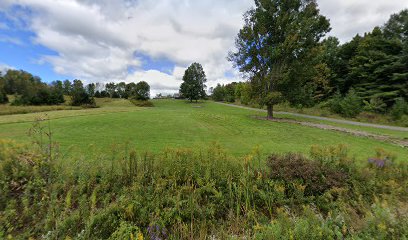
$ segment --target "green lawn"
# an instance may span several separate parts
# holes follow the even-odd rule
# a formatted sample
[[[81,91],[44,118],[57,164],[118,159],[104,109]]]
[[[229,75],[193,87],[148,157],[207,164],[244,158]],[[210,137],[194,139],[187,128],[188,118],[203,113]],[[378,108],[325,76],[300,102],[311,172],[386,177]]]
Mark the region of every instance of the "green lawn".
[[[51,120],[51,127],[54,134],[54,140],[60,143],[62,152],[71,152],[84,154],[89,153],[91,149],[98,151],[110,152],[115,144],[122,144],[126,143],[140,151],[160,152],[167,147],[178,147],[205,148],[214,142],[218,143],[233,155],[240,156],[247,154],[256,146],[260,146],[264,155],[273,152],[302,152],[307,153],[313,144],[326,145],[346,144],[357,159],[363,161],[374,154],[374,149],[380,147],[397,154],[399,160],[408,160],[408,150],[391,144],[330,131],[286,123],[277,123],[256,119],[252,116],[264,114],[248,110],[229,107],[210,102],[195,104],[189,104],[183,101],[169,100],[154,100],[155,108],[138,108],[123,100],[107,100],[101,103],[102,108],[70,111],[65,110],[46,113]],[[36,117],[43,115],[39,113],[4,116],[0,116],[0,138],[14,139],[18,141],[26,142],[30,140],[26,134]]]

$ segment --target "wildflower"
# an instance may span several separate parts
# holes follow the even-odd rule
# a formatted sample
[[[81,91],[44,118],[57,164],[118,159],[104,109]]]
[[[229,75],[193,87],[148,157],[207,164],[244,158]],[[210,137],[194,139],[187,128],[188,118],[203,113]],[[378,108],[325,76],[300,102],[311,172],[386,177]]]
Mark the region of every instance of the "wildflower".
[[[383,159],[377,158],[372,158],[368,159],[368,163],[369,163],[377,167],[378,168],[383,168],[387,165],[388,165],[389,160],[387,157]]]
[[[140,232],[138,232],[137,236],[137,240],[143,240],[144,238],[143,239],[143,234]]]
[[[275,185],[275,190],[280,193],[284,193],[285,191],[285,186],[279,185]]]

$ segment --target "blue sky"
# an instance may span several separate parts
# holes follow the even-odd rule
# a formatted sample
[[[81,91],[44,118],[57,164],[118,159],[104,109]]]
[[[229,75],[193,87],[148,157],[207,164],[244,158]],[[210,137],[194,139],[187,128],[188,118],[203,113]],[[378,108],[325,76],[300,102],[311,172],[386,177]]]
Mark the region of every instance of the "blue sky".
[[[253,0],[235,0],[233,5],[230,0],[207,0],[203,1],[189,0],[160,0],[156,1],[144,0],[133,1],[123,0],[112,1],[107,0],[0,0],[0,69],[7,66],[28,71],[48,82],[59,79],[71,79],[78,78],[88,82],[147,81],[152,87],[153,93],[176,92],[185,69],[192,62],[200,62],[206,71],[209,87],[222,83],[242,80],[237,72],[226,59],[228,51],[233,49],[234,39],[242,24],[242,14],[253,5]],[[374,26],[383,24],[391,14],[408,7],[408,1],[404,0],[385,1],[381,0],[345,0],[341,1],[325,0],[317,0],[323,14],[330,18],[333,30],[330,34],[338,37],[344,43],[356,34],[370,31]]]
[[[10,66],[17,69],[22,69],[32,73],[33,74],[39,76],[46,81],[50,81],[60,79],[70,78],[71,76],[64,75],[55,73],[51,64],[46,62],[40,63],[38,59],[40,59],[42,55],[58,55],[58,53],[46,47],[39,44],[34,44],[31,40],[35,37],[35,33],[17,27],[16,24],[5,16],[5,14],[0,12],[0,22],[2,27],[0,27],[0,63]]]

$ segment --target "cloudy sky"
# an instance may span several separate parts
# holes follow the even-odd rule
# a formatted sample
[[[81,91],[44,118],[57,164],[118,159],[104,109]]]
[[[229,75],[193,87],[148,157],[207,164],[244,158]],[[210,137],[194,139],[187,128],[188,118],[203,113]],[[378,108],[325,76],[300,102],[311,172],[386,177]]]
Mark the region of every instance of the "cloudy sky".
[[[23,69],[39,76],[45,81],[79,78],[86,82],[133,81],[146,81],[151,85],[153,94],[160,92],[168,93],[177,91],[185,69],[191,62],[201,62],[206,72],[209,86],[239,80],[239,76],[226,59],[227,52],[233,48],[234,39],[242,24],[242,14],[253,5],[253,0],[84,0],[0,0],[0,69],[10,68]],[[350,40],[354,35],[371,30],[374,26],[383,24],[391,14],[408,7],[408,0],[318,0],[321,12],[329,18],[333,29],[330,35],[337,36],[342,42]]]

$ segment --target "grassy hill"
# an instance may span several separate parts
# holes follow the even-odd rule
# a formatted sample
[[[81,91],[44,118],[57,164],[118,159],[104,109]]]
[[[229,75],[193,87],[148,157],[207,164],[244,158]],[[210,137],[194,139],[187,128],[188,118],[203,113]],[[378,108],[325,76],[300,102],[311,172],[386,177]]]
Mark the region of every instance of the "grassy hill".
[[[51,119],[50,124],[55,141],[59,143],[63,152],[87,154],[93,152],[110,152],[115,144],[126,144],[140,151],[159,152],[168,147],[186,147],[202,149],[216,142],[233,155],[240,156],[247,154],[258,145],[264,155],[273,152],[297,152],[308,153],[312,145],[330,145],[345,144],[349,146],[351,152],[358,160],[363,161],[370,157],[374,156],[376,148],[382,148],[398,155],[398,160],[407,160],[408,150],[391,144],[375,140],[346,134],[287,123],[278,123],[257,119],[256,116],[261,116],[265,114],[242,109],[237,109],[208,102],[196,104],[189,104],[183,101],[171,100],[155,100],[155,108],[140,108],[136,107],[126,100],[98,99],[98,103],[101,107],[97,109],[69,110],[47,112],[47,117]],[[0,116],[0,138],[13,139],[24,142],[30,142],[27,132],[37,117],[44,116],[44,113],[33,113],[29,114]]]

